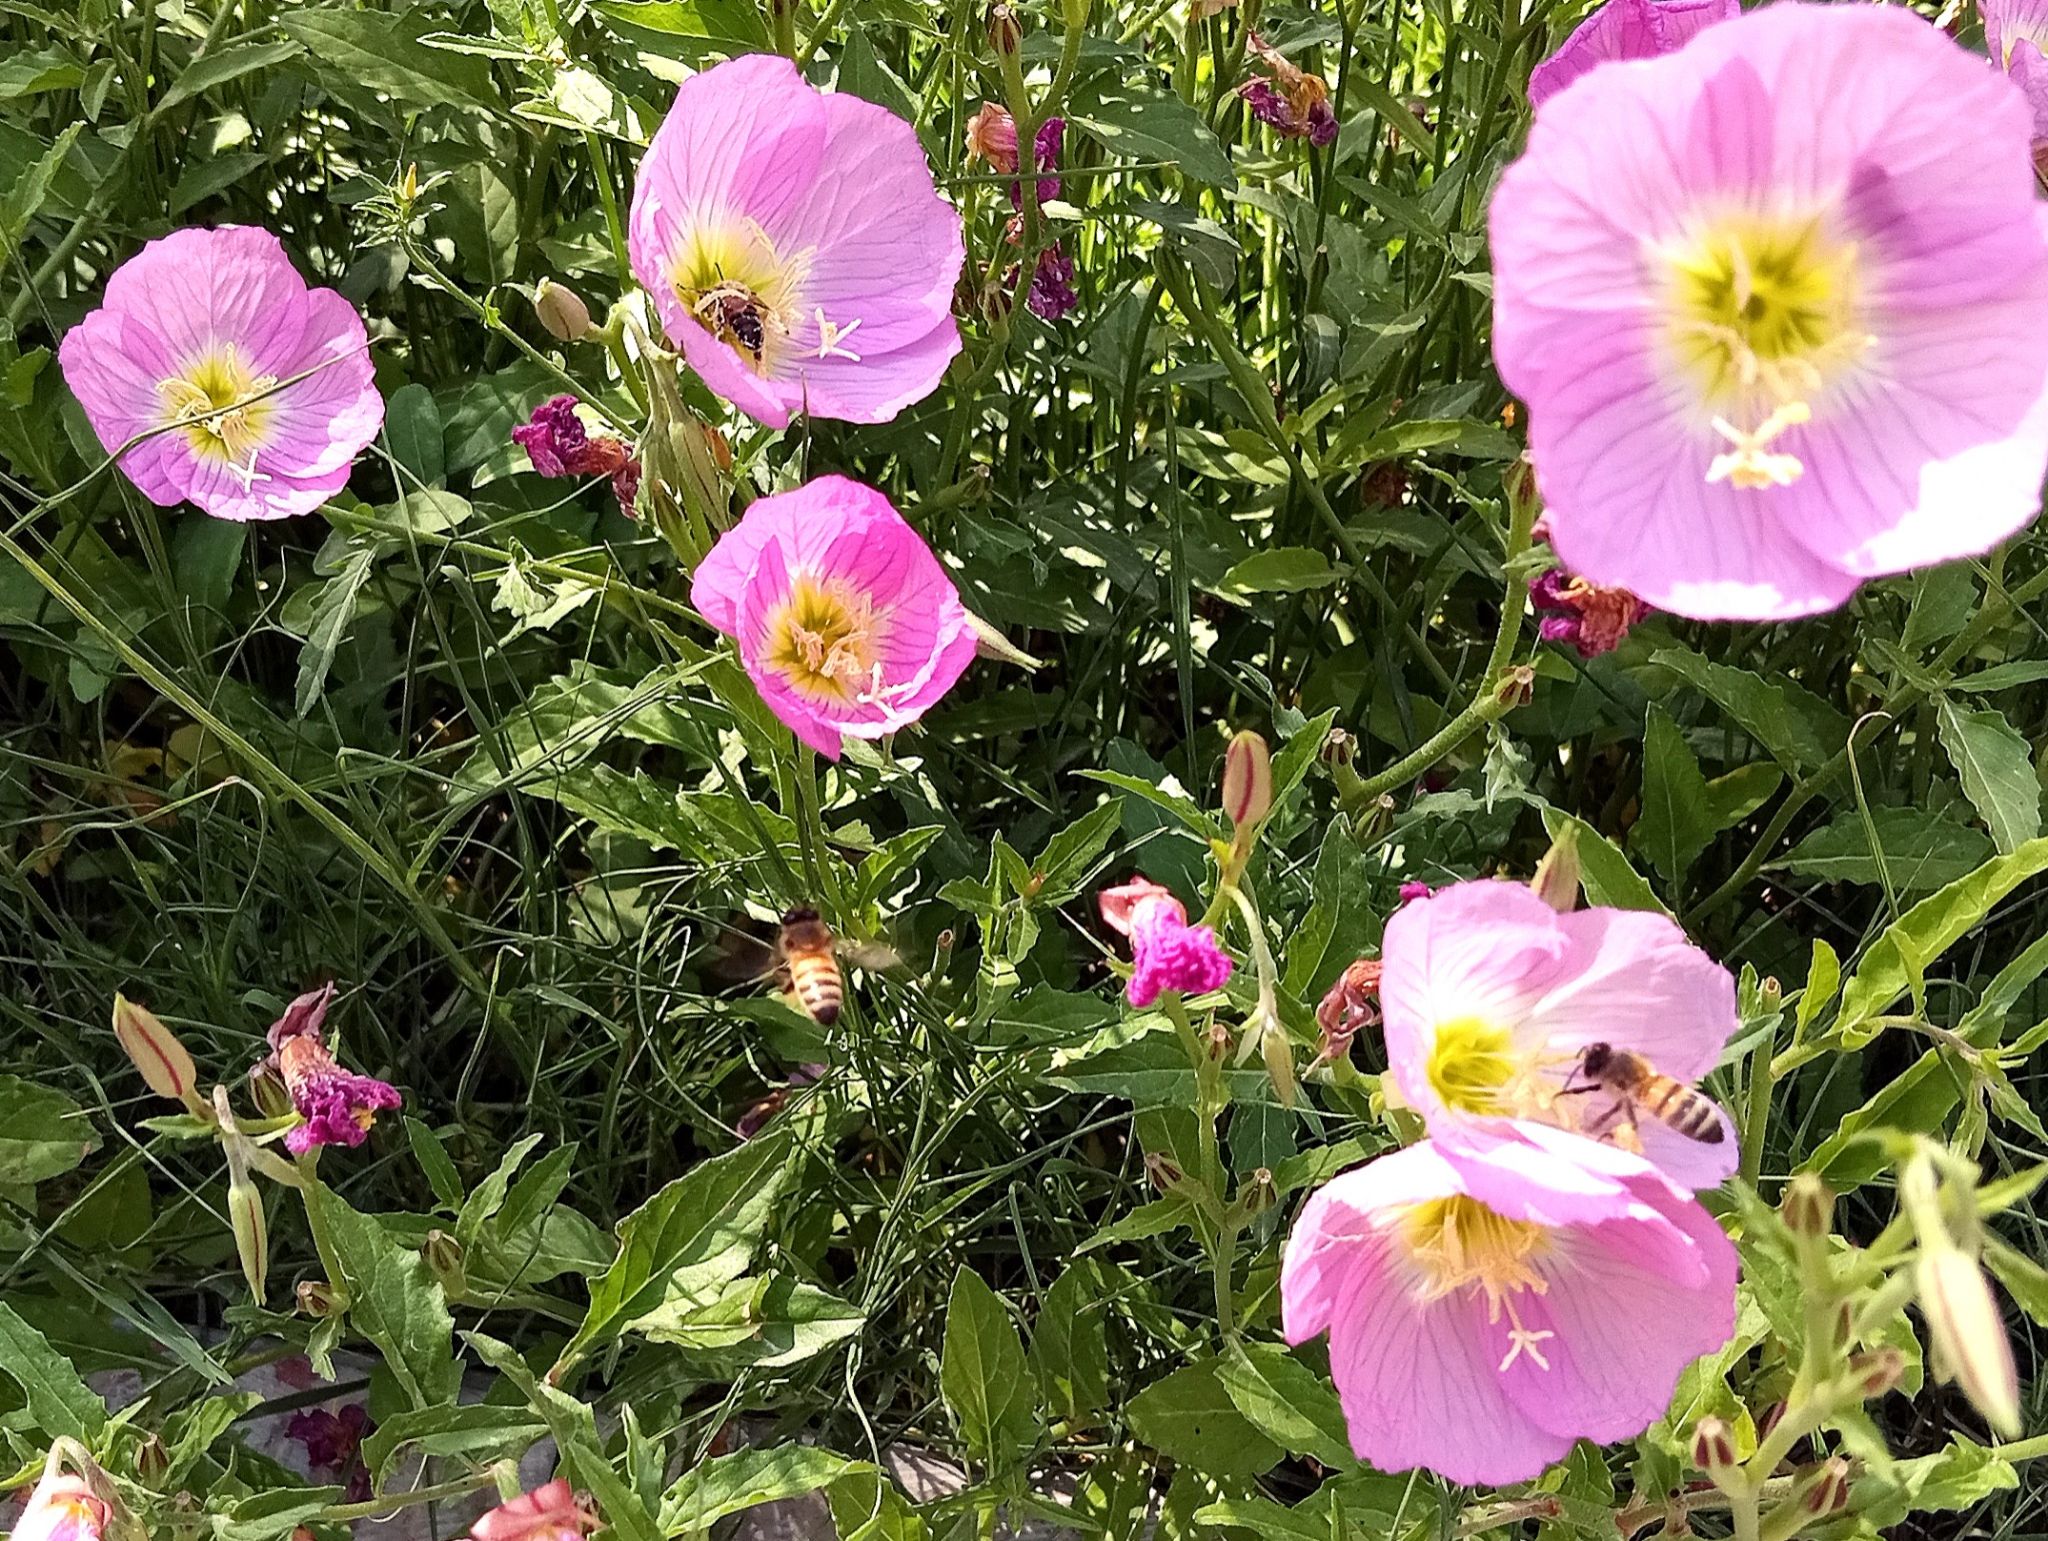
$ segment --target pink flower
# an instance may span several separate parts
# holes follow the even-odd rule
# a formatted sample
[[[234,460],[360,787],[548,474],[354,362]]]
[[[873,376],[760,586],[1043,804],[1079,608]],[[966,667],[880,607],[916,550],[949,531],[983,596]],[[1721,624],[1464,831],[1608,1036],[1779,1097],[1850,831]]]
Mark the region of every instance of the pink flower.
[[[1709,1214],[1639,1158],[1537,1126],[1460,1146],[1430,1139],[1339,1175],[1310,1199],[1289,1237],[1280,1271],[1284,1334],[1294,1344],[1328,1331],[1331,1365],[1355,1454],[1384,1473],[1424,1467],[1456,1483],[1493,1485],[1532,1479],[1584,1437],[1601,1443],[1635,1436],[1664,1414],[1684,1367],[1727,1341],[1734,1327],[1737,1254]]]
[[[1417,880],[1402,882],[1398,891],[1399,902],[1404,905],[1414,901],[1428,898],[1435,892],[1430,884]]]
[[[1531,601],[1540,615],[1539,634],[1544,641],[1569,643],[1586,659],[1608,653],[1625,640],[1631,628],[1651,614],[1651,608],[1626,589],[1601,587],[1572,576],[1562,568],[1553,568],[1538,576],[1530,588]]]
[[[308,289],[275,236],[260,228],[182,229],[148,244],[109,278],[103,304],[63,337],[61,368],[101,443],[110,453],[140,434],[175,425],[122,455],[121,467],[147,498],[166,507],[188,499],[214,517],[240,521],[285,518],[315,510],[346,485],[355,456],[375,437],[383,418],[362,321],[348,301],[332,289]]]
[[[1247,33],[1247,46],[1268,72],[1268,78],[1255,78],[1238,89],[1255,116],[1286,137],[1306,137],[1317,147],[1325,147],[1337,137],[1339,126],[1328,103],[1328,87],[1321,77],[1304,71],[1254,33]]]
[[[567,1480],[558,1478],[486,1512],[476,1520],[470,1533],[471,1541],[576,1541],[601,1523],[596,1513],[573,1493]]]
[[[286,1424],[286,1436],[304,1446],[308,1466],[314,1475],[345,1479],[344,1502],[365,1502],[372,1494],[371,1474],[360,1458],[361,1442],[374,1428],[364,1405],[352,1402],[336,1413],[319,1407],[295,1413]]]
[[[886,422],[933,390],[960,345],[950,306],[965,254],[959,215],[939,198],[913,128],[887,110],[849,94],[821,95],[780,56],[750,55],[724,63],[684,81],[640,168],[632,199],[629,243],[633,264],[669,335],[711,389],[770,427],[785,427],[793,412],[863,423]]]
[[[2037,164],[2048,149],[2048,52],[2048,4],[2041,0],[1980,0],[1979,9],[1984,26],[1987,48],[1993,63],[2004,70],[2025,93],[2032,116]]]
[[[341,1068],[325,1045],[321,1031],[335,987],[331,984],[296,998],[267,1034],[275,1063],[294,1108],[305,1122],[286,1133],[286,1148],[295,1156],[332,1143],[354,1148],[363,1144],[378,1112],[398,1109],[403,1099],[394,1087],[376,1078],[351,1073]]]
[[[2048,243],[2035,212],[2030,117],[2020,92],[1906,8],[1813,5],[1782,1],[1708,28],[1677,54],[1595,70],[1543,104],[1523,157],[1505,172],[1491,206],[1496,358],[1503,380],[1529,407],[1530,451],[1560,559],[1588,583],[1628,589],[1658,608],[1697,618],[1788,618],[1838,606],[1863,579],[1982,552],[2035,517],[2048,446]],[[1956,174],[1956,124],[1970,124],[1969,175]]]
[[[536,409],[527,423],[513,429],[511,437],[526,450],[533,467],[542,477],[604,476],[610,479],[615,496],[623,512],[631,516],[642,472],[641,464],[623,440],[607,435],[591,436],[576,412],[576,398],[567,394],[555,396]]]
[[[1079,298],[1072,286],[1075,270],[1072,260],[1058,244],[1041,251],[1027,294],[1027,307],[1042,319],[1052,323],[1062,319],[1078,306]]]
[[[1733,978],[1660,913],[1597,907],[1560,914],[1524,885],[1498,880],[1460,882],[1400,908],[1388,919],[1383,939],[1381,997],[1389,1064],[1403,1099],[1423,1115],[1432,1135],[1443,1139],[1511,1118],[1538,1121],[1638,1149],[1675,1180],[1696,1187],[1713,1186],[1733,1171],[1739,1150],[1725,1114],[1719,1114],[1720,1140],[1710,1143],[1681,1135],[1653,1117],[1624,1109],[1605,1092],[1566,1092],[1586,1080],[1577,1070],[1583,1051],[1597,1042],[1644,1057],[1657,1073],[1691,1084],[1710,1071],[1739,1022]]]
[[[1124,885],[1103,890],[1097,897],[1104,924],[1130,939],[1134,969],[1126,989],[1126,1000],[1135,1007],[1149,1007],[1166,989],[1193,996],[1219,989],[1230,979],[1235,966],[1210,926],[1189,927],[1185,909],[1169,890],[1141,876]]]
[[[836,760],[843,737],[882,738],[915,721],[953,686],[976,652],[975,632],[955,585],[929,548],[880,492],[842,476],[828,475],[754,502],[696,569],[691,592],[693,606],[715,629],[736,638],[742,663],[770,708],[801,740]]]
[[[1531,106],[1537,106],[1575,80],[1604,62],[1650,58],[1676,51],[1707,26],[1741,14],[1740,0],[1607,0],[1570,33],[1565,42],[1532,72],[1528,87]]]
[[[47,1460],[42,1475],[28,1497],[11,1533],[13,1541],[99,1541],[110,1517],[107,1503],[95,1495],[84,1478],[62,1471],[54,1460]]]

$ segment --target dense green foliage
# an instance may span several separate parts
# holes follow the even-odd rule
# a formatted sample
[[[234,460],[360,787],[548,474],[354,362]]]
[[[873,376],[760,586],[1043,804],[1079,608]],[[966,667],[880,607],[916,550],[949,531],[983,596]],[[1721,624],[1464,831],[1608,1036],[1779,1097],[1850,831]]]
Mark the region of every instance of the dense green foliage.
[[[1080,309],[1052,325],[1009,303],[1006,180],[965,159],[967,117],[1005,92],[979,1],[497,0],[374,5],[0,0],[0,1071],[0,1468],[32,1468],[52,1436],[84,1438],[167,1535],[181,1488],[227,1541],[348,1517],[235,1444],[225,1372],[284,1349],[371,1346],[384,1454],[417,1437],[453,1487],[550,1429],[612,1526],[635,1541],[709,1526],[759,1492],[828,1488],[846,1536],[973,1530],[998,1502],[1040,1507],[1027,1473],[1062,1472],[1092,1534],[1135,1535],[1149,1500],[1173,1533],[1606,1536],[1663,1522],[1701,1413],[1753,1430],[1799,1366],[1801,1276],[1770,1214],[1793,1172],[1822,1173],[1849,1242],[1891,1237],[1901,1137],[1930,1133],[1998,1182],[2048,1158],[2031,1052],[2048,1031],[2038,744],[2048,732],[2048,540],[1867,589],[1838,615],[1787,626],[1702,626],[1656,616],[1596,660],[1534,641],[1515,417],[1487,362],[1486,193],[1522,135],[1526,73],[1576,16],[1534,8],[1343,0],[1189,13],[1182,0],[1022,8],[1033,107],[1068,118],[1062,201],[1043,213],[1076,262]],[[1667,909],[1743,978],[1744,1033],[1708,1085],[1744,1124],[1746,1184],[1712,1202],[1743,1232],[1742,1334],[1638,1448],[1582,1452],[1531,1490],[1492,1495],[1354,1470],[1317,1352],[1279,1348],[1273,1280],[1291,1206],[1328,1173],[1396,1140],[1370,1032],[1347,1070],[1317,1066],[1314,1005],[1349,960],[1372,951],[1402,882],[1530,872],[1562,830],[1575,831],[1592,901]],[[887,426],[760,430],[685,378],[682,399],[728,435],[741,497],[839,469],[883,487],[954,569],[967,604],[1040,665],[982,660],[918,730],[830,765],[801,756],[688,605],[671,545],[596,487],[533,477],[508,432],[563,381],[637,424],[644,382],[599,343],[557,344],[534,320],[532,285],[568,283],[601,319],[626,287],[618,219],[642,145],[689,69],[781,42],[814,79],[910,117],[969,231],[961,358],[940,390]],[[244,527],[150,504],[110,471],[52,352],[138,244],[180,224],[261,223],[368,316],[388,421],[345,495],[316,517]],[[1284,1108],[1257,1057],[1198,1079],[1166,1019],[1121,1008],[1091,893],[1140,869],[1198,903],[1214,892],[1223,747],[1239,727],[1271,739],[1280,800],[1248,870],[1300,1097]],[[402,1087],[407,1105],[302,1195],[268,1183],[268,1299],[252,1302],[237,1256],[219,1145],[146,1091],[106,1025],[115,990],[150,1006],[251,1118],[243,1077],[287,999],[332,978],[341,1057]],[[1798,1460],[1846,1449],[1867,1484],[1835,1534],[2035,1535],[2048,1504],[1961,1396],[1929,1383],[1833,1424]],[[823,1032],[759,980],[770,918],[801,902],[902,963],[851,977],[847,1014]],[[1252,25],[1329,85],[1342,136],[1326,151],[1263,130],[1238,98]],[[2039,1220],[2020,1181],[1993,1194],[1991,1264],[2024,1311],[2048,1321]],[[977,1485],[918,1517],[864,1464],[896,1442],[938,1446],[971,1464]],[[142,1368],[152,1395],[128,1427],[110,1426],[65,1366]],[[349,1278],[347,1319],[290,1314],[295,1283],[326,1278],[307,1206]],[[761,1445],[815,1438],[743,1469],[698,1464],[736,1417]],[[2011,1312],[2030,1433],[2043,1427],[2029,1317]],[[491,1413],[438,1414],[463,1368],[496,1386]],[[1238,1200],[1225,1226],[1171,1186],[1179,1170]],[[1893,1300],[1880,1328],[1920,1372],[1914,1323]],[[134,1445],[156,1431],[172,1475],[135,1479]],[[1218,1021],[1234,1030],[1258,1002],[1247,966]]]

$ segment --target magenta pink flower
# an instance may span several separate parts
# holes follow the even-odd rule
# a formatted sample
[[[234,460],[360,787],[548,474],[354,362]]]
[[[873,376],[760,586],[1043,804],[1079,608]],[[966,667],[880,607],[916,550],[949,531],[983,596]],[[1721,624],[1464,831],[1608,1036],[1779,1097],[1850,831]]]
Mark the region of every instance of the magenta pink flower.
[[[579,1541],[586,1533],[597,1528],[600,1522],[586,1500],[579,1500],[566,1479],[558,1478],[486,1512],[475,1522],[470,1533],[471,1541]]]
[[[122,470],[151,501],[167,507],[188,499],[214,517],[241,521],[283,518],[312,511],[346,486],[354,458],[375,437],[383,417],[362,321],[348,301],[332,289],[308,289],[275,236],[260,228],[182,229],[150,243],[110,276],[102,305],[66,334],[59,349],[62,371],[101,443],[110,453],[142,433],[165,429],[121,456]]]
[[[1503,1484],[1534,1478],[1582,1438],[1604,1442],[1635,1436],[1664,1414],[1685,1366],[1726,1342],[1734,1327],[1737,1262],[1733,1246],[1702,1208],[1640,1158],[1537,1126],[1457,1145],[1431,1139],[1340,1174],[1310,1199],[1289,1237],[1280,1274],[1284,1333],[1291,1344],[1328,1332],[1331,1365],[1355,1454],[1384,1473],[1424,1467],[1460,1484]]]
[[[397,1089],[379,1079],[347,1072],[336,1062],[323,1040],[323,1026],[336,987],[332,984],[297,997],[268,1032],[268,1039],[278,1071],[295,1110],[305,1122],[286,1133],[286,1148],[295,1156],[332,1143],[354,1148],[363,1144],[378,1112],[396,1110],[403,1101]]]
[[[975,631],[951,577],[882,493],[841,476],[829,475],[754,502],[695,570],[691,603],[714,628],[736,638],[742,662],[768,706],[801,740],[836,760],[844,736],[882,738],[915,721],[952,687],[975,654]]]
[[[1588,659],[1610,652],[1626,639],[1630,629],[1651,614],[1651,608],[1627,589],[1605,588],[1572,576],[1559,566],[1540,574],[1530,586],[1530,599],[1539,615],[1539,634],[1543,640],[1568,644]]]
[[[1254,116],[1285,137],[1306,138],[1317,147],[1325,147],[1336,139],[1340,127],[1329,104],[1327,83],[1319,76],[1302,70],[1253,32],[1246,35],[1249,51],[1264,66],[1268,76],[1250,80],[1238,89]]]
[[[822,95],[779,55],[749,55],[719,65],[684,81],[639,170],[630,215],[630,257],[669,335],[710,388],[771,428],[786,426],[793,412],[863,423],[885,422],[932,391],[960,345],[950,306],[965,254],[959,215],[940,199],[913,128],[887,110],[849,94]]]
[[[2026,96],[2033,119],[2033,137],[2037,163],[2048,148],[2048,52],[2048,4],[2042,0],[1978,0],[1988,49],[1992,62],[2005,70]]]
[[[1382,947],[1381,999],[1390,1069],[1403,1099],[1423,1115],[1432,1135],[1443,1139],[1509,1118],[1538,1121],[1636,1149],[1678,1182],[1711,1187],[1733,1171],[1739,1151],[1725,1114],[1720,1115],[1721,1141],[1709,1144],[1679,1134],[1647,1115],[1633,1119],[1605,1093],[1567,1093],[1584,1049],[1598,1042],[1645,1057],[1656,1072],[1690,1084],[1710,1071],[1739,1022],[1733,978],[1660,913],[1597,907],[1560,914],[1524,885],[1498,880],[1460,882],[1400,908],[1387,920]]]
[[[1125,993],[1132,1007],[1149,1007],[1166,989],[1192,996],[1219,989],[1230,979],[1235,966],[1210,926],[1189,926],[1185,909],[1169,890],[1141,876],[1124,885],[1103,890],[1097,897],[1103,922],[1130,940],[1134,968]]]
[[[624,441],[609,435],[591,436],[576,412],[577,398],[567,394],[555,396],[536,409],[527,423],[513,429],[511,437],[525,449],[536,472],[545,477],[607,476],[622,511],[631,516],[642,473],[641,464]]]
[[[303,1445],[308,1466],[313,1475],[342,1480],[345,1486],[344,1502],[363,1502],[371,1496],[371,1474],[360,1458],[361,1443],[375,1427],[362,1403],[345,1404],[338,1413],[320,1407],[298,1411],[287,1421],[285,1436]]]
[[[1676,51],[1707,26],[1741,14],[1740,0],[1607,0],[1570,33],[1566,41],[1531,73],[1528,90],[1532,106],[1538,106],[1576,79],[1605,62],[1650,58]]]
[[[1072,260],[1058,244],[1041,251],[1027,294],[1027,305],[1032,312],[1048,322],[1061,320],[1078,306],[1079,298],[1072,286],[1075,270]]]
[[[55,1459],[47,1459],[41,1477],[29,1495],[11,1533],[12,1541],[99,1541],[110,1517],[107,1503],[95,1495],[84,1478],[61,1470]]]
[[[1866,578],[1982,552],[2035,517],[2048,449],[2048,241],[2036,216],[2028,108],[2014,86],[1902,6],[1811,6],[1785,0],[1706,29],[1675,55],[1594,70],[1543,104],[1524,156],[1505,172],[1491,206],[1496,358],[1503,380],[1529,407],[1530,449],[1558,556],[1588,583],[1628,589],[1658,608],[1697,618],[1787,618],[1837,606]],[[1952,146],[1957,124],[1969,124],[1969,175],[1958,175]]]

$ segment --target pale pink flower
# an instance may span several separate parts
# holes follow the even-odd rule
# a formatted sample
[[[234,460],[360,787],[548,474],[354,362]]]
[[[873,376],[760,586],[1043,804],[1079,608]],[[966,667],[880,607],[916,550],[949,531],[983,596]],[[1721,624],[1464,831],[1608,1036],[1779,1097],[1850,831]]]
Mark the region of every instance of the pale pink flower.
[[[1403,1099],[1423,1115],[1432,1135],[1445,1139],[1510,1118],[1539,1121],[1636,1149],[1676,1180],[1693,1187],[1713,1186],[1734,1170],[1739,1151],[1725,1113],[1719,1116],[1720,1141],[1710,1143],[1686,1137],[1602,1092],[1580,1093],[1579,1058],[1596,1042],[1641,1056],[1659,1073],[1692,1084],[1712,1069],[1739,1022],[1733,977],[1660,913],[1597,907],[1560,913],[1524,885],[1495,879],[1461,882],[1396,909],[1384,928],[1380,993],[1389,1065]]]
[[[1676,51],[1707,26],[1741,14],[1740,0],[1607,0],[1568,35],[1564,43],[1532,71],[1528,89],[1532,107],[1538,105],[1601,63],[1649,58]]]
[[[1164,990],[1195,996],[1219,989],[1230,979],[1235,967],[1210,926],[1189,926],[1185,909],[1171,891],[1141,876],[1126,884],[1100,891],[1098,903],[1103,922],[1130,940],[1134,969],[1126,988],[1126,998],[1134,1007],[1150,1007]]]
[[[140,434],[174,425],[122,455],[120,466],[147,497],[165,507],[189,500],[214,517],[240,521],[284,518],[316,509],[346,485],[355,456],[375,437],[383,417],[363,323],[351,304],[333,289],[308,289],[275,236],[260,228],[181,229],[148,244],[109,278],[102,304],[66,334],[59,349],[63,374],[103,446],[111,453]]]
[[[1708,1213],[1642,1159],[1533,1125],[1454,1144],[1430,1139],[1340,1174],[1309,1199],[1288,1240],[1280,1273],[1284,1334],[1291,1344],[1328,1332],[1329,1356],[1354,1452],[1383,1473],[1425,1467],[1456,1483],[1491,1486],[1531,1479],[1585,1438],[1601,1443],[1633,1437],[1664,1414],[1685,1366],[1726,1342],[1734,1327],[1737,1262],[1735,1250]]]
[[[862,423],[884,423],[934,389],[960,344],[950,305],[965,253],[959,213],[940,199],[913,127],[885,109],[849,94],[822,95],[780,56],[749,54],[685,80],[640,167],[632,198],[629,243],[633,266],[672,339],[711,389],[770,427],[785,427],[795,412]]]
[[[107,1503],[95,1495],[84,1478],[61,1470],[55,1460],[47,1460],[42,1475],[28,1497],[11,1534],[11,1541],[99,1541],[110,1517]]]
[[[2048,148],[2048,51],[2048,0],[1979,0],[1979,11],[1984,26],[1987,49],[1994,64],[2003,69],[2025,93],[2032,116],[2037,162]]]
[[[387,1082],[347,1071],[338,1064],[324,1042],[324,1021],[336,987],[332,984],[297,997],[268,1032],[272,1059],[295,1109],[305,1122],[286,1133],[285,1146],[295,1156],[331,1144],[359,1148],[364,1142],[378,1112],[395,1110],[403,1103],[400,1093]]]
[[[577,1541],[601,1523],[595,1512],[573,1492],[568,1481],[560,1477],[484,1513],[472,1524],[471,1541]]]
[[[928,547],[880,491],[841,476],[829,475],[754,502],[697,567],[691,590],[692,604],[710,625],[736,639],[741,660],[768,707],[804,742],[836,760],[844,736],[880,739],[914,722],[952,687],[976,652],[975,630],[952,580]]]
[[[1491,207],[1496,359],[1503,381],[1529,408],[1530,452],[1559,558],[1588,583],[1628,589],[1657,608],[1696,618],[1786,618],[1836,607],[1866,578],[1983,552],[2035,517],[2048,453],[2048,241],[2035,211],[2030,116],[2020,90],[1903,6],[1810,6],[1785,0],[1707,28],[1676,54],[1596,69],[1543,103],[1523,156],[1504,173]],[[1968,175],[1957,173],[1956,125],[1969,124]]]

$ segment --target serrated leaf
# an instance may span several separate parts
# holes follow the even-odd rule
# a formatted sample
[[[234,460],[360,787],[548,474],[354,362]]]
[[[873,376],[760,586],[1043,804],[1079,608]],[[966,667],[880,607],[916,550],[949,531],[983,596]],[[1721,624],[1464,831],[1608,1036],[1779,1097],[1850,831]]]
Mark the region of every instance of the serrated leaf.
[[[1217,1363],[1211,1360],[1185,1366],[1146,1387],[1127,1407],[1130,1428],[1150,1447],[1212,1478],[1253,1478],[1277,1464],[1285,1453],[1236,1408],[1219,1377]]]
[[[317,1179],[306,1182],[302,1194],[326,1235],[341,1277],[332,1281],[348,1295],[348,1325],[375,1343],[395,1381],[416,1408],[452,1401],[460,1385],[460,1370],[452,1348],[453,1322],[439,1282],[419,1253],[400,1247],[376,1220],[358,1212]]]
[[[1668,670],[1706,694],[1785,767],[1800,772],[1816,771],[1826,764],[1847,739],[1847,723],[1836,710],[1789,679],[1766,680],[1753,672],[1710,661],[1686,648],[1664,648],[1653,655],[1652,663]]]
[[[966,1448],[979,1459],[994,1463],[1012,1458],[1030,1445],[1037,1424],[1031,1382],[1026,1372],[1026,1356],[1016,1328],[997,1296],[971,1268],[963,1264],[955,1276],[947,1310],[940,1373],[940,1391],[953,1415]]]
[[[2040,789],[2028,744],[1995,708],[1963,713],[1947,696],[1937,700],[1937,735],[1958,773],[1965,795],[1983,818],[2000,853],[2009,853],[2041,832]]]
[[[496,113],[500,107],[488,66],[483,60],[456,56],[421,46],[419,39],[430,23],[425,10],[402,16],[377,10],[302,9],[285,13],[277,23],[305,48],[322,77],[344,88],[366,88],[387,95],[408,107],[457,107]]]
[[[106,1422],[106,1407],[100,1397],[90,1389],[68,1359],[54,1349],[42,1333],[25,1321],[13,1308],[0,1301],[0,1372],[21,1388],[30,1419],[49,1438],[64,1436],[90,1443]]]
[[[1648,708],[1640,814],[1629,840],[1673,886],[1681,881],[1697,856],[1710,844],[1718,829],[1708,804],[1707,783],[1689,743],[1667,713],[1654,704]]]
[[[302,648],[294,696],[295,714],[304,719],[322,695],[336,655],[356,612],[361,593],[371,574],[375,557],[374,547],[355,547],[337,573],[323,584],[313,604],[305,642]]]
[[[1760,808],[1777,790],[1784,780],[1784,773],[1777,765],[1764,762],[1754,762],[1709,780],[1706,784],[1706,797],[1709,820],[1717,832],[1730,828]]]

